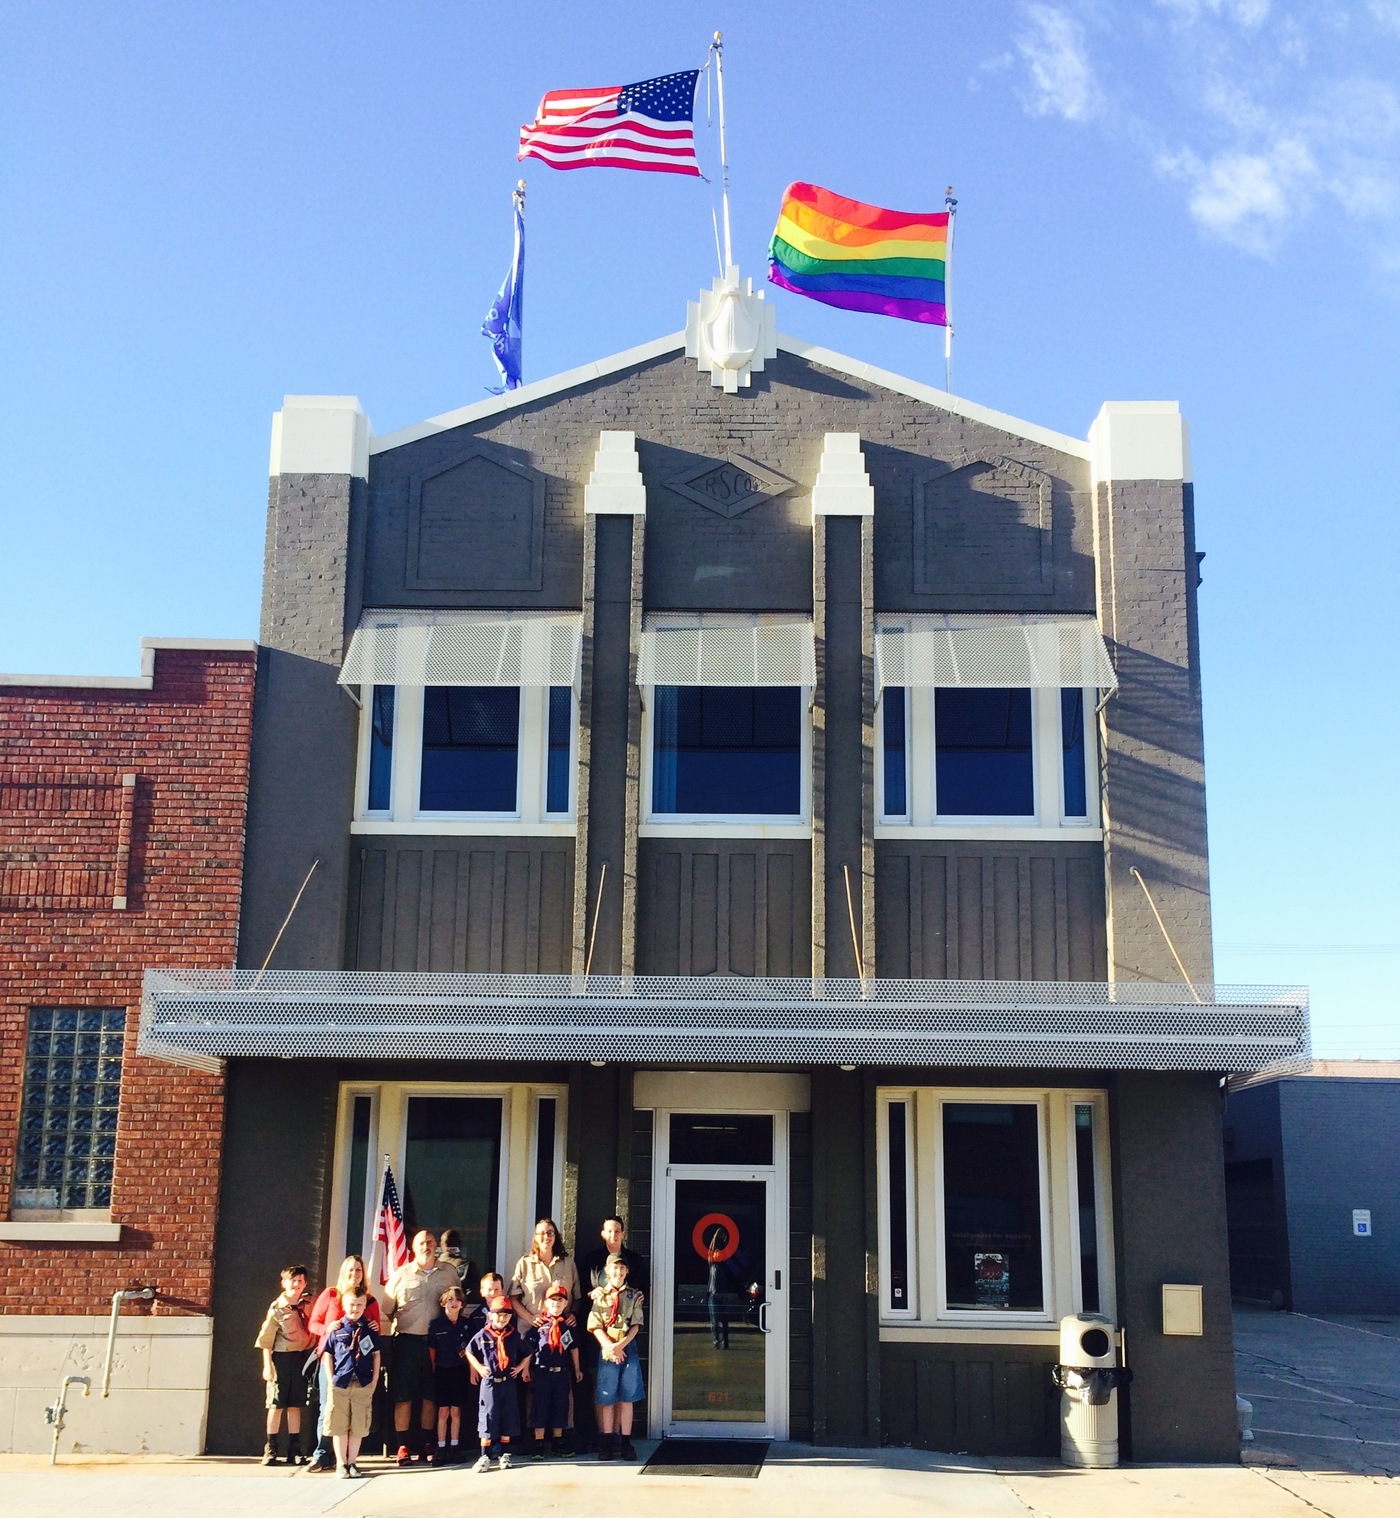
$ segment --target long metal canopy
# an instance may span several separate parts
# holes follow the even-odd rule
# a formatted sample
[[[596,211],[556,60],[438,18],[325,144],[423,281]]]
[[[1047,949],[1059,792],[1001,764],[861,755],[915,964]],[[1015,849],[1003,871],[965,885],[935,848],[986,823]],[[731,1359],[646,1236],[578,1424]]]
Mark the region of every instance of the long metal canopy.
[[[138,1047],[143,1054],[208,1069],[229,1058],[529,1059],[720,1065],[871,1065],[1254,1072],[1311,1058],[1307,991],[1294,987],[1000,981],[838,980],[718,977],[632,977],[291,971],[147,970]]]

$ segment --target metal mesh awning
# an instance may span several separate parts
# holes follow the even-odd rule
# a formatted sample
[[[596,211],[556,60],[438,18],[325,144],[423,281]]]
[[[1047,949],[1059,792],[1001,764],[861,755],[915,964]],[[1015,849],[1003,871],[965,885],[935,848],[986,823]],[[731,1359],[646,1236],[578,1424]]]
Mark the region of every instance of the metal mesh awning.
[[[344,685],[468,686],[563,686],[577,683],[581,660],[582,618],[580,613],[517,611],[402,611],[365,611],[353,636],[338,681]]]
[[[1096,620],[1093,616],[918,614],[896,614],[876,617],[875,642],[877,691],[887,687],[1097,687],[1108,692],[1117,688],[1117,677]]]
[[[813,686],[817,678],[812,618],[805,615],[777,613],[700,613],[687,615],[659,614],[645,618],[638,661],[639,685],[733,686]]]
[[[1307,992],[1293,987],[1001,981],[847,980],[713,977],[633,977],[289,971],[261,973],[249,970],[147,970],[138,1048],[143,1054],[207,1068],[224,1059],[273,1057],[593,1060],[746,1066],[799,1065],[985,1066],[1088,1070],[1187,1070],[1240,1073],[1285,1066],[1310,1057]]]

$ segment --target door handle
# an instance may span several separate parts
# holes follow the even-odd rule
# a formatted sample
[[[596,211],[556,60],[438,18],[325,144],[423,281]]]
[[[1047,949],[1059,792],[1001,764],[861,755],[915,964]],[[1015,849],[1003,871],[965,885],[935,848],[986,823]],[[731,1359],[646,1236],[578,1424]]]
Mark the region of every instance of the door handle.
[[[760,1332],[765,1333],[770,1332],[767,1316],[769,1308],[769,1303],[765,1301],[759,1305],[758,1320],[758,1327]]]

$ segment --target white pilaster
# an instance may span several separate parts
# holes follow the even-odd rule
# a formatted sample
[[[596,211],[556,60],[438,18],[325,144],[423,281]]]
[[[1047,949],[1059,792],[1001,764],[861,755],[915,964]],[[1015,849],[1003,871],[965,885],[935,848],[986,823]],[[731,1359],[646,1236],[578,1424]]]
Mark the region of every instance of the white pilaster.
[[[619,514],[644,515],[646,510],[646,493],[636,446],[635,431],[601,430],[592,472],[585,488],[585,513],[590,514]]]
[[[822,456],[812,495],[813,518],[819,516],[873,516],[875,507],[873,486],[865,469],[860,434],[853,432],[827,432],[825,436]]]
[[[370,429],[368,419],[355,396],[299,396],[285,395],[282,409],[274,414],[271,434],[270,477],[294,474],[346,475],[367,480]]]

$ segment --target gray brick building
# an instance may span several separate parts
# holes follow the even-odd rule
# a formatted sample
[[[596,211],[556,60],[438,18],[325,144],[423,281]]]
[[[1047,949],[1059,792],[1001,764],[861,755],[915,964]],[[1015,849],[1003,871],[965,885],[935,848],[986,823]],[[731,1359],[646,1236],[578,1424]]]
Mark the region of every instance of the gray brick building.
[[[245,1451],[262,1437],[251,1335],[279,1257],[309,1256],[330,1276],[343,1253],[368,1247],[383,1156],[393,1164],[411,1226],[458,1227],[471,1258],[509,1271],[541,1215],[583,1249],[614,1211],[649,1264],[646,1424],[652,1433],[744,1435],[1017,1454],[1056,1450],[1058,1319],[1084,1309],[1112,1318],[1136,1377],[1125,1405],[1125,1442],[1136,1460],[1231,1459],[1236,1449],[1221,1131],[1221,1076],[1307,1053],[1305,998],[1213,986],[1192,495],[1185,424],[1172,403],[1112,403],[1075,439],[773,333],[767,304],[734,285],[756,343],[727,350],[701,302],[684,333],[378,438],[353,399],[289,397],[275,423],[240,969],[229,976],[151,976],[143,1041],[171,1059],[227,1061],[229,1106],[216,1288],[216,1447]],[[1201,1333],[1164,1333],[1162,1285],[1201,1288]],[[320,861],[265,970],[289,903]]]

